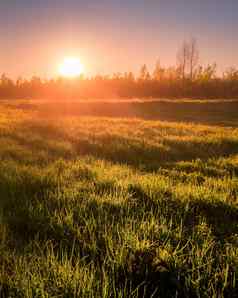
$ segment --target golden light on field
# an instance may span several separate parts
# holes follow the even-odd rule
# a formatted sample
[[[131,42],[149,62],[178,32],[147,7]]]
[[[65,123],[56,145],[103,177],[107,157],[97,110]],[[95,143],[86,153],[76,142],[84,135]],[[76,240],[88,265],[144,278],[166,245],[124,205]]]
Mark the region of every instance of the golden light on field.
[[[68,57],[63,60],[63,61],[59,66],[59,72],[62,76],[71,78],[79,76],[84,72],[84,67],[79,59],[75,57]]]

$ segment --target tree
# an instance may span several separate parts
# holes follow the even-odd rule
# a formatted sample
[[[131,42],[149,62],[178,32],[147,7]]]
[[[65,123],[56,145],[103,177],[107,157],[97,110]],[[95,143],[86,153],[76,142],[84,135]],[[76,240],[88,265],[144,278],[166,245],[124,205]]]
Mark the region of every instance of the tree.
[[[197,67],[199,60],[199,53],[196,39],[194,38],[190,38],[192,39],[188,41],[184,41],[182,45],[177,54],[177,61],[179,70],[183,80],[186,78],[186,74],[188,73],[188,77],[192,80],[193,80],[196,67]]]
[[[225,80],[234,81],[238,81],[238,70],[236,68],[232,67],[228,68],[230,69],[227,69],[223,75],[223,77]]]
[[[134,82],[135,80],[134,74],[131,72],[128,72],[124,73],[124,80],[131,82]]]
[[[216,73],[217,67],[216,63],[212,64],[209,64],[206,66],[205,67],[201,66],[198,67],[196,73],[196,80],[204,82],[208,82],[216,77]]]
[[[181,47],[178,51],[177,55],[177,59],[178,67],[180,71],[183,80],[184,80],[186,76],[186,71],[189,61],[189,44],[185,41],[184,41]]]
[[[165,69],[161,67],[160,61],[158,60],[155,66],[155,68],[153,72],[153,79],[157,81],[159,81],[163,80],[165,72]]]
[[[189,46],[188,51],[189,55],[189,59],[190,75],[190,80],[193,80],[195,70],[198,64],[199,60],[199,52],[196,39],[194,38],[192,38],[189,43],[188,46]]]
[[[147,68],[146,64],[144,64],[141,68],[139,76],[140,81],[141,80],[149,80],[150,78],[150,74]]]

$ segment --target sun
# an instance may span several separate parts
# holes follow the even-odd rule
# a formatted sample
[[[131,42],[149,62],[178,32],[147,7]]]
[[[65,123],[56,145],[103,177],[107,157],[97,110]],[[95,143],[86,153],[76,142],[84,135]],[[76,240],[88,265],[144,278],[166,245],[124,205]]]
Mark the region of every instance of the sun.
[[[59,66],[59,72],[61,76],[72,78],[79,76],[84,73],[84,67],[79,59],[75,57],[68,57],[63,60],[63,61]]]

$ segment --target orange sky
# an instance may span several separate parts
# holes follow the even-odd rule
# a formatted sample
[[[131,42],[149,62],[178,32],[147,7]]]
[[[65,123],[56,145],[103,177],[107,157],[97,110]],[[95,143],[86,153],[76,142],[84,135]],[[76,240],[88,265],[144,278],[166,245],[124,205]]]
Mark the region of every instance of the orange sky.
[[[238,10],[238,2],[231,0],[227,1],[211,0],[207,1],[181,0],[176,3],[172,0],[162,1],[150,0],[146,1],[138,0],[125,1],[107,0],[98,1],[94,0],[85,1],[65,0],[59,0],[55,2],[47,0],[36,1],[24,0],[19,1],[10,0],[0,3],[0,30],[1,38],[0,61],[0,72],[4,72],[13,77],[38,75],[44,77],[50,77],[58,75],[58,66],[66,56],[75,56],[80,58],[86,69],[86,74],[108,73],[130,71],[136,72],[142,64],[147,63],[150,70],[158,58],[164,66],[176,63],[176,53],[179,46],[184,39],[193,36],[197,38],[200,48],[201,64],[217,62],[221,70],[228,66],[238,66],[238,43],[234,37],[234,28],[237,28],[238,22],[235,14]]]

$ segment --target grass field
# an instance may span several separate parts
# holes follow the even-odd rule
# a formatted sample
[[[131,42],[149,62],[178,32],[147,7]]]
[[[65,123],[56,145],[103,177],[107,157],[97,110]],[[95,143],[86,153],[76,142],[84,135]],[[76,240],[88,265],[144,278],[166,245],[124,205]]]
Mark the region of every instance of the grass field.
[[[238,127],[238,102],[214,102],[108,103],[74,103],[3,101],[0,105],[0,297],[178,297],[238,297]]]

